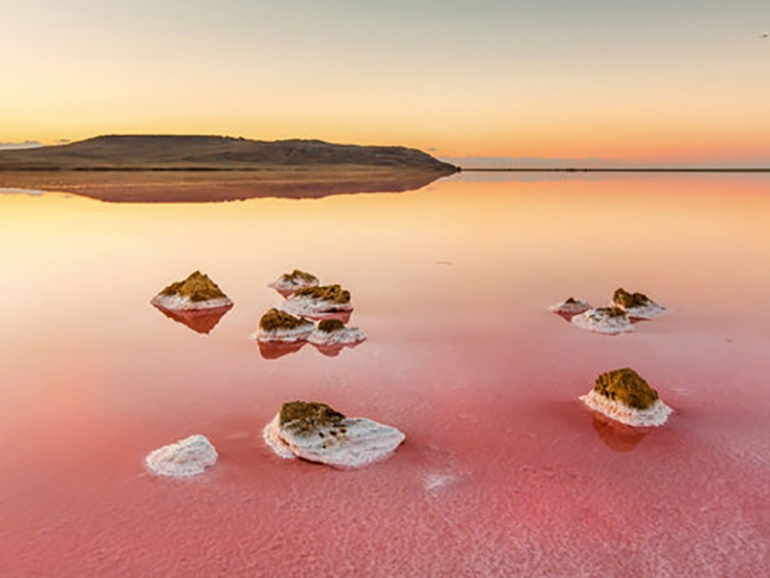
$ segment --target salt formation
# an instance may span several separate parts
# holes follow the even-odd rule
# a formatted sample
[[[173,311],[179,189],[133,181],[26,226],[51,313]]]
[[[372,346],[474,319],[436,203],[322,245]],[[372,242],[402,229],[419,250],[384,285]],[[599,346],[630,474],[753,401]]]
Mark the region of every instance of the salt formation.
[[[365,333],[360,328],[349,328],[345,326],[343,322],[337,319],[323,319],[308,337],[308,341],[314,344],[321,345],[348,345],[360,342],[366,339]]]
[[[212,466],[216,463],[218,455],[215,449],[208,439],[202,435],[195,435],[158,449],[148,454],[145,460],[146,467],[152,472],[158,475],[177,477],[193,476],[201,473],[208,467]]]
[[[286,273],[281,276],[275,281],[269,284],[268,286],[282,293],[291,293],[301,288],[316,287],[320,285],[319,279],[310,273],[295,269],[290,273]]]
[[[616,307],[607,307],[603,308],[590,309],[581,314],[572,317],[571,322],[581,328],[596,332],[607,334],[616,334],[633,331],[633,327],[626,313],[622,308]]]
[[[199,310],[232,307],[233,303],[209,277],[199,271],[195,271],[185,280],[173,283],[164,289],[151,300],[152,304],[160,308],[171,310]]]
[[[283,310],[296,315],[314,315],[337,312],[352,311],[353,307],[350,300],[350,292],[342,289],[340,285],[336,284],[331,286],[308,287],[296,290],[281,306]]]
[[[257,334],[258,341],[263,342],[279,341],[284,342],[293,342],[305,340],[314,331],[314,324],[306,319],[299,318],[278,309],[272,308],[261,317]]]
[[[549,307],[549,310],[558,314],[575,315],[582,313],[590,309],[590,305],[586,301],[569,297],[564,301],[554,306]]]
[[[649,386],[647,382],[632,369],[624,368],[601,374],[596,380],[594,388],[586,395],[579,397],[587,406],[609,418],[634,427],[663,425],[673,410],[659,399],[657,391]]]
[[[613,294],[611,305],[617,307],[624,309],[629,317],[641,319],[650,319],[658,315],[664,311],[665,307],[653,301],[643,294],[638,292],[631,293],[619,287]]]
[[[310,461],[317,462],[339,467],[359,467],[384,458],[395,450],[405,438],[404,434],[395,428],[381,424],[365,418],[349,418],[322,403],[297,401],[285,403],[271,422],[263,429],[263,436],[267,444],[280,456],[286,458],[298,457]]]

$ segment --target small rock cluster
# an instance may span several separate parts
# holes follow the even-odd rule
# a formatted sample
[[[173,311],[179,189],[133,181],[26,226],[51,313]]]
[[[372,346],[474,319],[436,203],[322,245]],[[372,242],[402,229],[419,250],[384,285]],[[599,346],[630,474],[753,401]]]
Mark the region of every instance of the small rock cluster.
[[[642,319],[651,319],[664,311],[665,307],[655,302],[645,295],[637,292],[631,293],[622,288],[618,288],[614,293],[609,305],[605,307],[592,308],[588,302],[571,297],[559,304],[548,308],[565,318],[577,327],[604,334],[618,334],[633,331],[633,322]]]

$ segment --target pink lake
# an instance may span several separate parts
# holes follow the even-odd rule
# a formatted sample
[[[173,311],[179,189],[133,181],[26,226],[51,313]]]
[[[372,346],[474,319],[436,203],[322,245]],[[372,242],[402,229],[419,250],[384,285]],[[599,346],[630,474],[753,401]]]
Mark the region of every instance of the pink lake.
[[[111,204],[63,194],[0,194],[0,461],[0,576],[768,576],[770,567],[770,177],[751,175],[620,176],[555,180],[479,179],[460,174],[415,192],[343,195],[314,200],[259,199],[217,204]],[[363,469],[346,471],[274,456],[260,434],[284,400],[324,401],[347,415],[368,417],[399,428],[408,438],[390,458]],[[369,340],[330,357],[311,345],[266,356],[250,338],[262,313],[282,300],[266,283],[297,266],[351,290],[355,307],[350,324],[366,330]],[[634,367],[676,412],[666,426],[643,434],[615,429],[595,419],[577,398],[588,391],[599,373],[624,366]],[[571,295],[604,306],[617,286],[646,293],[669,308],[666,313],[616,338],[582,331],[546,309]],[[236,303],[233,309],[193,330],[148,303],[157,290],[197,269],[207,272]],[[197,432],[210,438],[221,454],[216,466],[199,477],[181,480],[154,477],[142,467],[147,452]]]

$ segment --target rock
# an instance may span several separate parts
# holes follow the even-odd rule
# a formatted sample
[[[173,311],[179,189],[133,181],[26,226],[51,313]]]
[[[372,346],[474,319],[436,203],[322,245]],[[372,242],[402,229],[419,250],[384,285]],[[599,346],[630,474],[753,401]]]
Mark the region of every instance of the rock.
[[[637,292],[631,293],[622,288],[618,288],[613,295],[611,306],[619,307],[625,310],[629,317],[641,319],[650,319],[658,315],[664,311],[665,307],[653,301],[644,294]]]
[[[590,309],[589,303],[583,300],[572,298],[574,297],[569,297],[564,301],[554,306],[549,307],[550,311],[560,314],[575,315],[582,313]]]
[[[323,319],[313,331],[308,338],[308,342],[318,345],[348,345],[360,342],[366,339],[366,334],[358,328],[349,328],[341,321],[337,319]]]
[[[352,311],[352,306],[349,291],[342,289],[340,285],[336,284],[328,286],[308,287],[296,290],[281,306],[283,310],[296,315],[314,315],[337,312]]]
[[[268,286],[278,291],[285,296],[301,288],[316,287],[320,285],[319,279],[313,275],[297,269],[290,273],[286,273],[281,276],[275,281],[269,284]]]
[[[606,307],[602,308],[590,309],[581,314],[576,315],[570,320],[573,324],[581,328],[600,333],[609,334],[616,334],[633,331],[633,327],[626,313],[622,308],[616,307]]]
[[[217,461],[218,455],[215,449],[208,439],[202,435],[195,435],[158,449],[148,454],[145,460],[146,467],[154,474],[173,477],[183,477],[196,475],[201,473],[207,468],[214,465]]]
[[[609,418],[634,427],[663,425],[673,410],[660,400],[657,391],[650,387],[646,381],[639,376],[637,372],[629,368],[623,368],[601,374],[596,380],[594,388],[586,395],[579,397],[587,406]]]
[[[209,277],[199,271],[195,271],[185,280],[173,283],[164,289],[151,300],[152,304],[160,308],[174,311],[185,310],[197,310],[232,307],[233,303]]]
[[[272,308],[261,317],[257,334],[258,341],[265,342],[275,341],[290,342],[305,340],[314,331],[314,324],[305,319],[295,317],[290,314],[275,308]]]
[[[299,458],[338,467],[359,467],[384,458],[394,451],[405,438],[404,434],[395,428],[381,424],[365,418],[349,418],[322,403],[295,401],[284,404],[276,416],[263,430],[263,436],[267,444],[280,456],[286,458]]]

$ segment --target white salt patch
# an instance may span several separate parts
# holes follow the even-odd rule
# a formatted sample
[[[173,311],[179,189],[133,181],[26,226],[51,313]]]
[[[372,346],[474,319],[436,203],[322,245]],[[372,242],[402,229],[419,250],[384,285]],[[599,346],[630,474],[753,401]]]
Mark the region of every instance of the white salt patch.
[[[307,339],[314,330],[314,324],[310,322],[306,322],[301,325],[291,329],[277,328],[269,331],[259,328],[257,334],[257,340],[263,342],[292,342],[301,341]]]
[[[313,330],[307,340],[311,343],[319,345],[348,345],[364,341],[367,337],[365,333],[358,328],[352,328],[345,327],[329,332],[322,331],[317,328]]]
[[[608,398],[595,391],[591,390],[588,394],[579,398],[589,407],[609,418],[634,427],[653,426],[660,426],[664,424],[673,410],[658,398],[649,408],[642,410],[630,407],[620,402]]]
[[[353,311],[352,303],[336,303],[332,301],[314,298],[310,296],[298,296],[294,294],[284,301],[279,307],[284,311],[292,314],[296,316],[315,315],[321,313],[326,313],[346,311]]]
[[[427,491],[436,491],[456,481],[457,477],[449,474],[430,474],[424,477],[424,489]]]
[[[652,319],[667,309],[663,306],[650,300],[647,304],[640,306],[627,308],[613,301],[610,306],[616,306],[624,309],[629,317],[639,319]]]
[[[566,300],[558,304],[547,308],[551,311],[556,313],[571,314],[580,314],[590,309],[590,304],[584,300],[576,299],[571,303]]]
[[[574,316],[570,322],[578,327],[595,332],[607,334],[618,334],[633,331],[633,327],[627,315],[617,316],[611,316],[600,309],[590,309],[584,313]]]
[[[365,418],[346,418],[330,426],[322,426],[310,432],[296,432],[289,428],[280,426],[280,413],[263,429],[263,436],[267,444],[280,456],[286,458],[295,456],[306,460],[339,467],[360,467],[382,459],[390,455],[405,438],[404,434],[395,428],[381,424]]]
[[[177,477],[183,477],[196,475],[202,473],[206,468],[214,465],[218,457],[216,450],[206,437],[202,435],[195,435],[158,449],[148,454],[145,460],[146,467],[152,472],[158,475]]]
[[[4,188],[0,187],[0,194],[22,194],[34,196],[38,196],[42,195],[46,192],[42,190],[29,189],[19,188]]]
[[[174,295],[167,295],[157,294],[151,301],[152,304],[158,307],[174,311],[183,311],[202,310],[228,307],[233,305],[232,301],[226,297],[214,298],[202,301],[192,301],[188,296]]]

